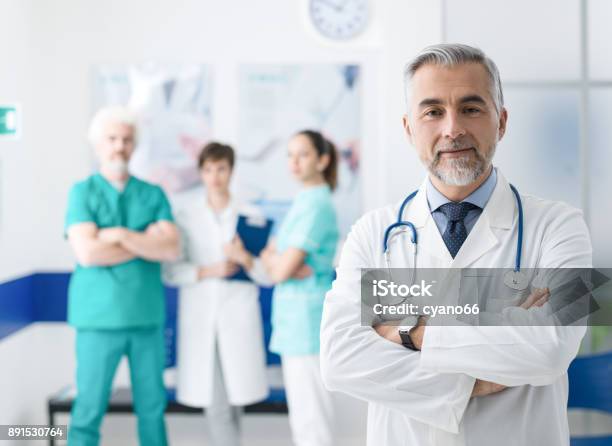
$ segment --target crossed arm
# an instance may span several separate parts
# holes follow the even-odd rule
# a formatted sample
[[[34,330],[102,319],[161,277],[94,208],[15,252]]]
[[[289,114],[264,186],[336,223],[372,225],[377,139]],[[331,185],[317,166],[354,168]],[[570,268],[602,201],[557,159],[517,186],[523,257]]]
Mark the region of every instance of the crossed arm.
[[[376,252],[377,243],[370,238],[375,226],[366,216],[353,227],[343,250],[336,281],[326,296],[321,331],[321,369],[324,382],[329,389],[345,392],[355,397],[400,411],[406,416],[450,432],[456,432],[470,398],[498,392],[506,386],[551,384],[567,371],[568,364],[575,355],[584,331],[584,327],[427,327],[415,329],[413,342],[424,348],[422,352],[413,351],[382,338],[385,334],[361,323],[360,270],[374,264],[369,253]],[[565,240],[551,238],[543,243],[541,264],[551,268],[589,267],[591,253],[587,230],[580,215],[573,214],[559,220],[559,224],[573,226],[564,228],[564,232],[573,235]],[[520,308],[515,311],[539,311],[538,306],[545,302],[544,293],[533,296],[527,304],[530,308]],[[502,336],[507,342],[496,343],[488,328],[502,332]],[[558,228],[551,227],[551,234],[559,234]]]
[[[267,280],[273,284],[284,282],[290,278],[299,279],[304,279],[312,274],[311,268],[304,263],[307,255],[305,251],[297,248],[291,247],[280,253],[276,250],[275,242],[273,241],[267,245],[265,249],[260,253],[259,262],[246,250],[240,238],[237,235],[229,244],[224,247],[224,252],[229,259],[242,267],[251,273],[255,273],[259,275],[265,275]],[[262,268],[264,271],[257,271]]]
[[[310,268],[305,265],[306,252],[300,249],[291,247],[280,253],[275,250],[274,246],[268,246],[261,254],[261,260],[269,276],[274,283],[280,283],[287,280],[292,277],[302,278],[311,275]],[[298,274],[302,268],[301,274]],[[305,272],[304,268],[308,269]]]
[[[70,226],[68,230],[68,239],[79,263],[84,266],[110,266],[126,262],[135,258],[142,258],[152,261],[171,261],[176,259],[179,253],[179,232],[173,223],[163,220],[151,224],[142,232],[133,231],[123,227],[116,227],[100,229],[92,222],[80,223]]]
[[[539,308],[545,305],[550,295],[548,289],[535,289],[522,305],[504,309],[503,316],[518,322],[525,322],[493,327],[464,327],[456,326],[438,327],[422,325],[411,330],[411,338],[418,348],[422,348],[420,367],[427,371],[439,373],[465,373],[478,379],[477,384],[482,380],[510,386],[530,385],[539,386],[551,384],[566,372],[570,363],[577,353],[586,329],[584,325],[565,326],[556,323],[548,308]],[[589,235],[581,213],[576,210],[559,208],[560,216],[549,223],[543,236],[538,263],[546,271],[541,282],[553,290],[561,285],[582,269],[591,267],[592,251]],[[388,339],[396,341],[394,332],[382,334]]]
[[[508,386],[481,379],[476,379],[471,395],[473,397],[486,396],[503,390]],[[550,294],[548,288],[542,289],[535,289],[519,307],[526,310],[541,307],[548,301]],[[421,350],[427,326],[425,317],[420,317],[417,325],[410,330],[409,335],[416,349]],[[374,327],[375,331],[384,338],[390,341],[399,344],[403,344],[400,337],[398,327],[394,326],[380,324]]]

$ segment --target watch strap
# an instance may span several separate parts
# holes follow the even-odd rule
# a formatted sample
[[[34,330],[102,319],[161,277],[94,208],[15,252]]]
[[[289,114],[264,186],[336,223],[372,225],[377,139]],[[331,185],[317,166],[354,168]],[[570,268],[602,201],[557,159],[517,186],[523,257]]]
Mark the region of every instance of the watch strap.
[[[415,351],[419,351],[414,344],[410,335],[411,328],[410,330],[409,330],[401,328],[399,329],[399,333],[402,343],[402,345],[407,348]]]

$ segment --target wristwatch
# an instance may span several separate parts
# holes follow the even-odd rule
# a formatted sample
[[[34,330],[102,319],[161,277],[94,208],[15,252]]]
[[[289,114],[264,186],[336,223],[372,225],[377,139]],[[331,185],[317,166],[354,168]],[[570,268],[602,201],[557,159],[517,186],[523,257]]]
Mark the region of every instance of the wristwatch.
[[[399,326],[398,329],[399,335],[401,339],[402,343],[403,346],[407,348],[415,351],[419,351],[419,350],[414,344],[411,338],[410,333],[410,331],[415,327],[409,326]]]

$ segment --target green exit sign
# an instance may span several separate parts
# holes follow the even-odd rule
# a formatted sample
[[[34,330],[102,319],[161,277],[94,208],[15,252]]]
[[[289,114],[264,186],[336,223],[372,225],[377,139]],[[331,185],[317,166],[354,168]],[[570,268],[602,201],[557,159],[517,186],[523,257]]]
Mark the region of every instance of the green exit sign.
[[[19,110],[18,106],[14,105],[0,105],[0,138],[4,137],[13,138],[17,137],[19,133]]]

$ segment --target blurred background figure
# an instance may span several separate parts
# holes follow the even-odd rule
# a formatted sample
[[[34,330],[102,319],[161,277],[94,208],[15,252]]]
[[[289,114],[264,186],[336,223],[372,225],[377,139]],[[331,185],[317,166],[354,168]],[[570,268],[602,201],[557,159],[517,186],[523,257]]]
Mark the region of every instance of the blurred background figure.
[[[77,365],[76,376],[77,396],[73,407],[68,439],[71,446],[93,446],[99,443],[99,427],[107,407],[114,375],[121,358],[126,354],[129,362],[135,412],[138,418],[138,433],[141,446],[167,445],[163,415],[166,404],[166,396],[162,376],[165,357],[162,327],[165,319],[163,291],[160,262],[174,259],[178,254],[179,239],[168,201],[160,188],[131,176],[127,167],[136,141],[136,117],[128,110],[120,106],[98,110],[91,123],[89,137],[99,161],[99,172],[73,186],[70,193],[65,225],[66,234],[78,262],[69,287],[68,322],[76,328],[76,347]]]
[[[230,185],[235,159],[232,147],[212,141],[204,147],[199,156],[198,163],[202,183],[205,187],[189,193],[176,213],[177,223],[181,233],[182,254],[179,261],[165,265],[164,271],[165,281],[180,287],[178,321],[178,365],[177,400],[185,405],[205,408],[212,444],[216,446],[236,446],[240,444],[240,418],[241,406],[264,400],[269,392],[266,376],[265,354],[258,286],[251,281],[230,279],[239,271],[238,264],[227,259],[223,248],[234,238],[239,215],[262,217],[256,208],[241,203],[230,194]]]
[[[296,446],[316,445],[321,446],[330,446],[334,444],[332,427],[334,415],[331,394],[325,389],[321,380],[319,364],[319,335],[323,303],[326,292],[330,289],[333,276],[333,261],[339,236],[335,211],[332,201],[332,191],[337,183],[337,155],[335,147],[320,132],[304,130],[292,137],[288,144],[288,166],[295,179],[301,183],[302,188],[294,200],[278,232],[276,241],[268,245],[261,255],[261,260],[267,273],[276,285],[273,293],[272,334],[270,350],[281,355],[283,375],[293,440]],[[304,276],[304,264],[311,270],[307,277],[299,278],[291,277],[301,271]]]

